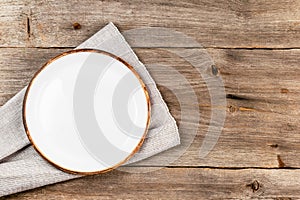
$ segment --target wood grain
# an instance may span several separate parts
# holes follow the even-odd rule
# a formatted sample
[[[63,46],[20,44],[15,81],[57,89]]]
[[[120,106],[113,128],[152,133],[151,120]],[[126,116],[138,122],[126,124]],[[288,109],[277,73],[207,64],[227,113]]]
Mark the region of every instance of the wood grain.
[[[64,200],[75,199],[226,199],[292,199],[300,197],[299,189],[300,185],[300,175],[299,170],[272,170],[252,169],[238,170],[197,168],[166,168],[161,170],[151,172],[146,174],[121,172],[117,170],[106,174],[95,176],[91,176],[59,184],[49,186],[31,191],[10,196],[8,200],[19,199],[60,199]]]
[[[192,37],[206,47],[247,48],[300,48],[300,39],[300,2],[295,0],[286,0],[280,1],[276,0],[262,1],[248,0],[212,1],[208,0],[194,1],[189,0],[164,2],[159,0],[145,1],[96,1],[92,0],[84,1],[77,0],[73,1],[58,1],[54,0],[38,1],[21,0],[16,3],[7,0],[1,1],[0,20],[1,46],[10,47],[22,47],[26,46],[39,47],[74,47],[92,35],[111,20],[123,31],[135,28],[146,27],[164,27],[174,29]],[[155,46],[158,45],[153,39],[144,43],[144,47]],[[171,45],[186,47],[187,43],[177,40]],[[146,40],[144,35],[138,35],[131,39]],[[74,28],[73,23],[79,23],[81,28]],[[160,44],[167,48],[169,44]]]
[[[172,113],[181,128],[181,137],[184,143],[192,137],[192,133],[196,128],[197,134],[188,150],[178,159],[171,163],[166,164],[166,160],[174,157],[174,149],[126,168],[101,175],[82,178],[21,193],[0,199],[187,199],[299,199],[300,142],[300,117],[299,72],[300,54],[300,2],[296,0],[276,0],[262,1],[248,0],[212,1],[208,0],[194,1],[189,0],[164,2],[160,0],[124,1],[103,0],[71,1],[59,1],[1,0],[0,5],[0,105],[2,105],[28,83],[30,79],[39,67],[50,58],[79,44],[91,36],[111,20],[116,24],[140,58],[146,65],[157,84]],[[177,56],[176,52],[196,50],[203,46],[206,48],[216,65],[208,73],[219,73],[224,81],[226,93],[227,106],[218,108],[226,110],[226,119],[224,128],[216,146],[204,160],[199,158],[199,148],[208,129],[211,112],[211,102],[206,83],[198,72],[185,60]],[[181,39],[165,34],[154,35],[133,29],[151,27],[169,28],[191,37]],[[182,114],[183,109],[199,109],[201,116],[200,121],[194,116]],[[170,67],[184,77],[188,81],[183,83],[166,68]],[[189,96],[195,94],[199,102],[192,102]],[[194,39],[202,45],[191,43],[189,39]],[[123,171],[136,172],[151,171],[147,173],[127,173]],[[175,95],[183,96],[180,101]]]
[[[30,11],[30,8],[26,6],[24,1],[18,1],[2,0],[4,1],[0,1],[0,47],[7,46],[25,46],[28,41],[27,33],[28,15]]]

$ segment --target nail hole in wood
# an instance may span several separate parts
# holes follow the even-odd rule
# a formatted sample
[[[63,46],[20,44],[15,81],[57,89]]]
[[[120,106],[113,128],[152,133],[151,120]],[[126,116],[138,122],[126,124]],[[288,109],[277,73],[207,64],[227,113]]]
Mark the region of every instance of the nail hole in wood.
[[[281,91],[281,93],[285,94],[289,92],[289,90],[285,88],[282,88]]]
[[[228,107],[229,112],[233,113],[237,111],[237,108],[236,107],[231,105],[231,106]]]
[[[81,29],[81,25],[77,22],[73,23],[73,28],[74,30],[78,30]]]

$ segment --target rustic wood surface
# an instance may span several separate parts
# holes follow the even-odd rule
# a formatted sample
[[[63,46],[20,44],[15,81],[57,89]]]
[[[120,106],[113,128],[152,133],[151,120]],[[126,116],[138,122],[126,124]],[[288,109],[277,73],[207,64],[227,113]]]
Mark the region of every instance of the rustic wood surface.
[[[4,103],[29,82],[30,78],[41,65],[53,56],[73,48],[92,35],[110,21],[114,22],[122,32],[135,28],[146,27],[164,27],[179,31],[195,39],[205,47],[215,63],[224,82],[227,96],[227,107],[219,109],[226,109],[227,114],[224,128],[217,144],[210,154],[204,159],[200,159],[198,155],[201,144],[208,128],[211,111],[209,94],[205,83],[201,77],[195,73],[191,65],[168,50],[177,51],[200,47],[191,45],[183,40],[163,40],[147,39],[144,35],[132,33],[125,34],[126,38],[143,63],[145,63],[156,82],[174,117],[184,125],[180,136],[189,135],[191,127],[198,127],[197,136],[184,155],[164,168],[163,161],[169,156],[168,152],[125,168],[132,171],[145,170],[153,171],[146,173],[128,173],[116,170],[106,174],[81,178],[5,197],[9,199],[193,199],[225,198],[232,199],[258,198],[265,199],[300,199],[300,193],[300,103],[300,48],[300,1],[275,0],[263,1],[242,0],[220,1],[176,1],[164,2],[160,0],[142,1],[98,1],[94,0],[82,1],[59,1],[1,0],[0,5],[0,106]],[[171,66],[186,78],[197,95],[201,117],[200,121],[190,118],[181,118],[181,108],[172,91],[161,84],[162,80],[168,79],[171,86],[180,94],[186,94],[186,87],[160,67],[154,67],[153,63]],[[194,103],[187,98],[183,104],[187,105]]]

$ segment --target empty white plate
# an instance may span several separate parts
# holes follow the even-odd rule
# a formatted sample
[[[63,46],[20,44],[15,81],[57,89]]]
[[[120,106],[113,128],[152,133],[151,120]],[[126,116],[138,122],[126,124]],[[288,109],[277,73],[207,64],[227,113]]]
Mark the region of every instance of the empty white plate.
[[[90,174],[100,173],[117,167],[126,161],[139,149],[146,135],[150,119],[150,102],[146,87],[136,72],[128,63],[113,55],[103,51],[88,49],[80,49],[64,53],[50,60],[35,74],[28,87],[25,95],[23,107],[23,119],[26,132],[31,142],[35,148],[44,158],[57,167],[65,171],[73,173]]]

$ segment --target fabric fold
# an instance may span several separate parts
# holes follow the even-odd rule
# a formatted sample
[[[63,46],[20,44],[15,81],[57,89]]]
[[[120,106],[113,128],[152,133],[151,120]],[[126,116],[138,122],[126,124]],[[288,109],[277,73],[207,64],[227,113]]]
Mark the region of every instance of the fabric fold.
[[[0,196],[6,195],[30,189],[71,179],[76,178],[81,176],[66,173],[54,167],[42,158],[39,155],[30,144],[25,132],[23,125],[22,114],[22,104],[26,87],[3,106],[0,109]],[[136,162],[154,155],[180,144],[180,140],[177,126],[158,90],[154,81],[143,64],[139,60],[124,38],[112,22],[103,28],[90,38],[77,47],[77,49],[89,48],[103,50],[122,58],[132,65],[142,78],[148,89],[151,101],[151,121],[147,136],[141,148],[126,164]]]

